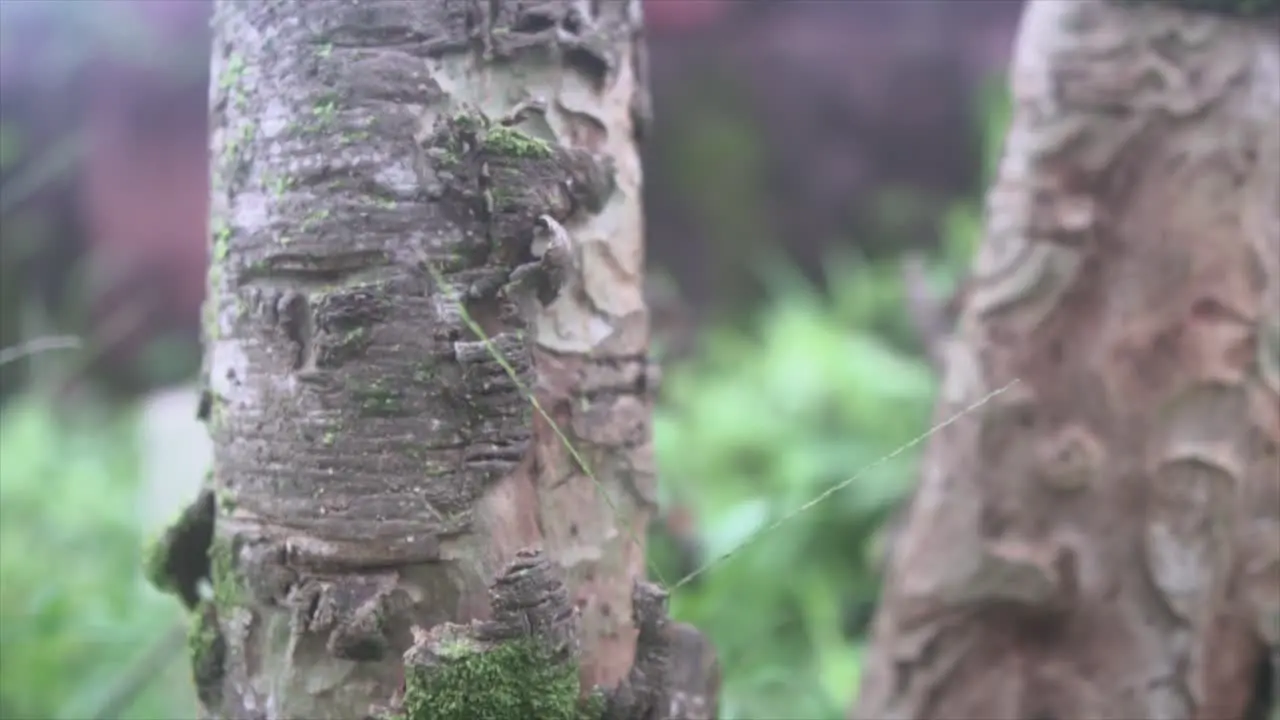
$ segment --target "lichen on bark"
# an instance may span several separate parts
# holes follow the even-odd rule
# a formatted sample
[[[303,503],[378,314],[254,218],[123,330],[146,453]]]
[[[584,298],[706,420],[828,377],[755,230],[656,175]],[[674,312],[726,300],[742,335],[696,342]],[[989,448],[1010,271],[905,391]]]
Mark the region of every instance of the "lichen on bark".
[[[956,335],[944,349],[947,370],[937,414],[944,418],[1016,379],[1014,388],[932,435],[918,491],[892,558],[855,717],[944,718],[1245,717],[1269,648],[1280,646],[1280,390],[1270,375],[1266,336],[1280,319],[1280,37],[1273,23],[1177,9],[1171,3],[1033,0],[1025,12],[1011,72],[1015,111],[996,181],[988,193],[986,227]]]

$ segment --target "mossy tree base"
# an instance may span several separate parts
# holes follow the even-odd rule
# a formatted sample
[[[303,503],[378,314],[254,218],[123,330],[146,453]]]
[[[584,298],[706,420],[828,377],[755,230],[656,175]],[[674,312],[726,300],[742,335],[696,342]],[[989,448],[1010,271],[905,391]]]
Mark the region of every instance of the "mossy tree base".
[[[492,586],[493,620],[465,625],[446,623],[418,633],[416,643],[405,655],[406,691],[392,715],[398,720],[468,720],[479,717],[495,720],[656,720],[676,717],[688,720],[716,717],[716,700],[699,690],[693,703],[685,688],[718,688],[713,663],[701,674],[679,667],[667,612],[665,591],[647,583],[636,584],[633,596],[634,621],[639,629],[635,661],[628,679],[609,691],[597,688],[584,693],[578,678],[578,614],[556,566],[537,550],[524,550],[509,564]]]

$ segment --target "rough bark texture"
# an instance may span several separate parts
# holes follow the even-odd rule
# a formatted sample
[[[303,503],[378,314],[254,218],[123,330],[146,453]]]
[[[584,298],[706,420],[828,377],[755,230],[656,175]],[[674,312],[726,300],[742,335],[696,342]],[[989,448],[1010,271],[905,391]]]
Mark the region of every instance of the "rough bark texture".
[[[646,355],[648,322],[642,295],[641,180],[634,139],[645,105],[637,2],[310,1],[217,2],[214,20],[212,261],[206,323],[207,412],[215,446],[216,521],[208,563],[214,598],[199,609],[193,659],[201,702],[213,718],[359,718],[386,708],[405,680],[403,657],[414,645],[414,630],[493,616],[489,584],[524,548],[540,547],[562,571],[577,614],[582,686],[614,688],[631,673],[637,635],[630,592],[643,575],[644,547],[638,539],[654,502]],[[530,412],[529,387],[556,424]]]
[[[498,720],[660,720],[668,718],[695,720],[714,718],[715,705],[705,705],[705,690],[692,700],[684,691],[693,682],[706,682],[708,676],[680,663],[679,656],[696,657],[667,618],[666,592],[653,584],[637,583],[633,592],[633,619],[638,631],[635,658],[627,677],[611,691],[595,691],[580,699],[575,667],[579,649],[577,616],[557,566],[537,551],[521,551],[490,588],[493,619],[462,624],[444,623],[427,631],[415,629],[416,644],[406,653],[406,692],[397,703],[406,720],[470,720],[477,717]]]
[[[940,420],[1015,379],[1013,388],[934,436],[927,454],[920,487],[894,555],[855,716],[863,718],[1239,718],[1245,716],[1266,648],[1280,645],[1280,118],[1280,37],[1274,17],[1249,22],[1149,5],[1122,6],[1094,0],[1034,0],[1025,11],[1013,65],[1015,112],[998,178],[988,197],[987,231],[957,330],[948,347]]]

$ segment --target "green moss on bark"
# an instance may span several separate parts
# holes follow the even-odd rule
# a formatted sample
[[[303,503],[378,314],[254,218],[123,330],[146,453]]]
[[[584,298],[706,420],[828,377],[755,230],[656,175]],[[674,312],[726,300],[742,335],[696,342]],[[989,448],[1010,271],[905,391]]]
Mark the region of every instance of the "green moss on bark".
[[[199,599],[199,583],[209,576],[210,566],[209,550],[214,530],[215,503],[212,491],[205,489],[144,553],[144,571],[147,578],[158,590],[175,595],[190,609],[195,607]]]
[[[218,623],[218,615],[215,605],[207,601],[200,604],[188,636],[188,643],[192,672],[192,678],[198,697],[207,707],[216,705],[220,701],[222,682],[225,674],[226,644]]]
[[[515,129],[499,125],[495,125],[488,130],[484,141],[485,147],[488,151],[497,155],[529,159],[550,159],[554,156],[554,152],[550,144],[543,140]]]
[[[213,592],[214,603],[221,608],[229,608],[241,603],[241,587],[235,572],[233,550],[230,541],[223,539],[215,539],[210,546],[208,551],[209,563],[209,576]]]
[[[494,720],[526,720],[531,717],[549,720],[585,720],[601,716],[603,703],[581,701],[577,666],[571,663],[556,663],[532,640],[518,640],[488,647],[462,635],[441,651],[443,663],[433,666],[408,666],[402,720],[471,720],[475,718],[490,718]]]

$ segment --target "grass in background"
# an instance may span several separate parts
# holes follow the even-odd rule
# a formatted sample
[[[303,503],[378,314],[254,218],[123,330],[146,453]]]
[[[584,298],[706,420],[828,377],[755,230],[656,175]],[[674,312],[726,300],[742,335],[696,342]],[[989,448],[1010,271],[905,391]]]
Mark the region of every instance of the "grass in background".
[[[708,633],[718,648],[724,673],[721,704],[722,718],[843,718],[858,688],[866,613],[879,594],[879,529],[915,485],[920,445],[862,473],[927,430],[938,382],[905,315],[903,278],[895,261],[871,265],[848,257],[828,262],[828,293],[821,295],[793,272],[773,276],[774,301],[749,330],[723,329],[712,332],[699,356],[668,373],[654,426],[663,498],[689,508],[696,515],[699,538],[707,558],[718,558],[836,484],[860,477],[825,501],[761,537],[672,595],[672,614]],[[930,260],[930,282],[946,298],[966,273],[982,233],[981,202],[975,199],[954,205],[940,223],[941,248]],[[984,182],[993,176],[1010,110],[1003,82],[994,82],[982,93]],[[671,548],[659,540],[650,551],[672,576]]]
[[[664,493],[694,511],[707,558],[720,557],[823,492],[848,479],[916,437],[928,424],[935,384],[931,371],[917,358],[898,351],[872,333],[854,329],[816,300],[795,294],[781,300],[761,318],[756,337],[725,332],[712,338],[704,355],[663,382],[666,401],[656,417],[656,441]],[[916,471],[916,455],[906,452],[863,473],[857,481],[708,570],[699,583],[680,588],[671,598],[673,614],[709,633],[719,650],[724,674],[723,717],[828,718],[841,717],[857,684],[860,644],[845,632],[848,613],[873,600],[878,592],[877,572],[867,551],[884,520],[910,490]]]
[[[129,667],[182,618],[178,604],[152,590],[143,578],[140,564],[142,541],[138,516],[139,471],[136,438],[130,416],[120,416],[104,422],[67,423],[54,417],[48,405],[21,398],[10,403],[0,416],[0,588],[0,720],[92,717],[117,688]],[[185,658],[180,656],[119,718],[123,720],[193,717]]]

